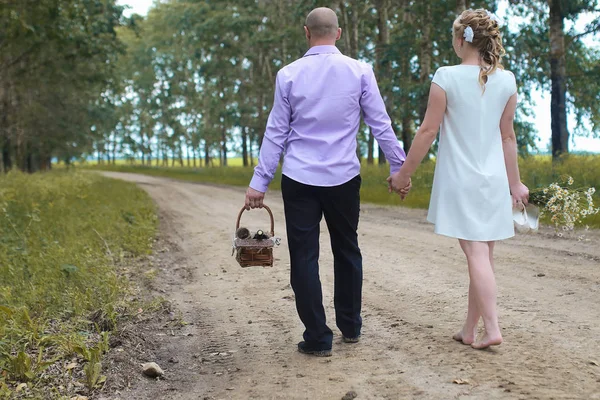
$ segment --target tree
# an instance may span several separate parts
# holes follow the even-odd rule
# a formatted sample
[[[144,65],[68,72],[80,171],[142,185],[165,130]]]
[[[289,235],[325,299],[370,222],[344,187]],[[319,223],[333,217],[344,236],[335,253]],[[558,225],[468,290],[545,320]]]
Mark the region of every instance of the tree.
[[[114,160],[116,152],[139,155],[144,163],[191,162],[203,158],[205,167],[213,164],[216,159],[226,166],[231,152],[242,154],[244,166],[253,166],[255,154],[261,143],[272,102],[275,77],[278,70],[306,53],[306,43],[302,29],[306,14],[313,8],[322,4],[316,1],[278,0],[166,0],[156,3],[146,18],[135,17],[125,26],[118,27],[116,42],[125,44],[125,54],[118,57],[109,85],[102,86],[102,96],[90,96],[94,119],[81,118],[86,140],[93,139],[93,145],[77,146],[74,153],[89,150]],[[451,27],[458,13],[469,7],[483,7],[495,11],[496,1],[486,0],[482,2],[462,1],[419,2],[412,0],[336,0],[328,3],[338,12],[343,35],[337,45],[344,54],[372,63],[394,128],[408,151],[416,128],[423,118],[432,76],[439,67],[458,63],[452,47]],[[531,23],[521,26],[518,34],[503,28],[508,57],[505,66],[516,73],[522,99],[516,121],[519,150],[525,154],[534,145],[535,125],[528,121],[532,102],[530,92],[537,88],[552,88],[557,100],[552,113],[562,135],[557,148],[568,142],[566,123],[560,123],[561,102],[582,121],[591,121],[595,133],[600,127],[598,92],[598,51],[585,46],[582,38],[600,30],[600,23],[595,22],[583,31],[551,30],[550,9],[546,0],[512,0],[512,15],[531,17]],[[552,16],[563,15],[563,23],[596,6],[597,0],[564,1],[553,9]],[[362,123],[358,135],[357,154],[374,163],[374,139]],[[564,46],[553,51],[550,31],[563,34]],[[384,164],[385,158],[379,151],[379,162]]]
[[[534,82],[537,87],[551,87],[551,103],[552,155],[556,159],[569,151],[569,131],[567,127],[567,116],[569,109],[576,113],[579,124],[587,117],[592,123],[592,131],[597,134],[600,130],[600,126],[597,122],[600,118],[600,108],[596,100],[589,96],[590,91],[600,92],[600,77],[599,73],[600,53],[584,46],[581,40],[586,36],[600,30],[600,24],[597,19],[583,33],[565,32],[565,20],[575,21],[579,15],[585,12],[600,13],[597,0],[511,0],[511,3],[519,6],[515,11],[516,15],[534,14],[531,27],[523,27],[513,46],[520,52],[521,62],[513,61],[517,71],[529,82]],[[533,66],[521,60],[533,60]],[[532,40],[536,45],[532,46]]]
[[[0,22],[6,28],[0,38],[0,111],[3,116],[0,122],[0,140],[4,170],[9,170],[15,165],[21,170],[31,172],[49,168],[51,157],[63,157],[68,160],[89,150],[93,136],[104,134],[94,124],[95,115],[108,111],[106,107],[110,104],[102,100],[104,93],[110,85],[116,61],[122,49],[114,29],[122,23],[123,7],[117,6],[115,0],[24,0],[17,2],[1,2],[0,7]]]

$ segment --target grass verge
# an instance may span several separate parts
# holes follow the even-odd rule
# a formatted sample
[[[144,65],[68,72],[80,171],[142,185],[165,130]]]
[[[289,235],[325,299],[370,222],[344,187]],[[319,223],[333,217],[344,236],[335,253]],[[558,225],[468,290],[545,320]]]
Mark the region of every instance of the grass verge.
[[[89,394],[103,383],[101,358],[108,349],[109,335],[118,325],[119,320],[135,313],[136,305],[130,301],[128,280],[118,271],[133,257],[150,253],[157,226],[156,210],[149,196],[133,184],[103,178],[94,174],[54,172],[43,174],[27,175],[12,172],[0,178],[0,398],[61,398],[77,393]]]

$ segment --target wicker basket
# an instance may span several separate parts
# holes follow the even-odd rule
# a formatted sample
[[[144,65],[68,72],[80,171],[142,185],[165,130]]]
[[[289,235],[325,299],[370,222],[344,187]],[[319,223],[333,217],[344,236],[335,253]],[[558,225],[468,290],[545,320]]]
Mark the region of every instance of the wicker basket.
[[[268,206],[264,205],[263,207],[268,213],[270,217],[271,227],[268,237],[265,239],[259,239],[249,238],[241,239],[236,236],[234,239],[234,247],[236,258],[241,267],[261,266],[266,267],[273,267],[273,248],[275,244],[274,240],[274,220],[272,212]],[[240,227],[241,218],[246,208],[242,208],[239,213],[236,224],[236,233]]]

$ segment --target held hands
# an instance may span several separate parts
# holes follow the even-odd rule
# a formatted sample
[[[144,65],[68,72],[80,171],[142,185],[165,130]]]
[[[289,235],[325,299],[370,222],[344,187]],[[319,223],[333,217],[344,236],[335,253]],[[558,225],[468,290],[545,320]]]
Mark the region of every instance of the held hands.
[[[248,210],[256,208],[263,208],[263,203],[265,194],[249,187],[246,192],[245,205],[245,209]]]
[[[410,176],[406,176],[401,172],[403,171],[399,171],[387,178],[388,185],[388,189],[389,193],[395,192],[399,194],[402,200],[404,200],[408,194],[412,187],[412,184]]]
[[[511,186],[510,189],[511,194],[513,203],[513,207],[521,209],[528,204],[529,196],[529,189],[522,183],[520,182],[515,185]]]

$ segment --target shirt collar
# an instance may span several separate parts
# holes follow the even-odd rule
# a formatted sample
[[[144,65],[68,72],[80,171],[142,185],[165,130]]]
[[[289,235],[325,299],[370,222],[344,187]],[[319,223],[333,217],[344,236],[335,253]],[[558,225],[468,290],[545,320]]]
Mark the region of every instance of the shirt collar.
[[[308,56],[322,54],[341,54],[341,53],[337,47],[333,45],[321,45],[319,46],[314,46],[309,49],[305,54],[304,57]]]

